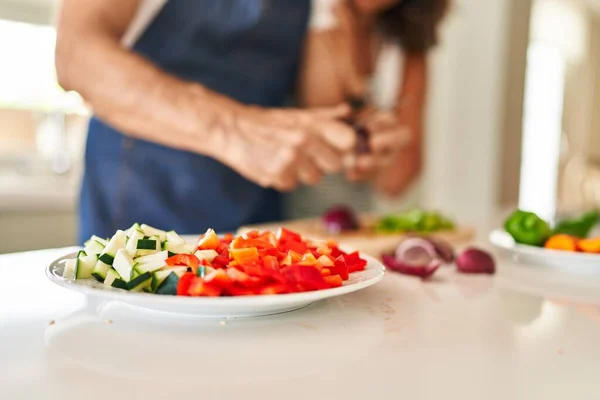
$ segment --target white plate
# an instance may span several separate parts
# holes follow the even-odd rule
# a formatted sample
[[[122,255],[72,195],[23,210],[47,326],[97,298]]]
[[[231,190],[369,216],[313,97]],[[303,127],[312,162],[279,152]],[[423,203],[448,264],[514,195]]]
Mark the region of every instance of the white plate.
[[[46,275],[52,282],[67,289],[79,292],[101,301],[116,301],[158,312],[208,318],[234,318],[270,315],[296,310],[309,305],[317,301],[361,290],[378,282],[383,278],[385,269],[381,263],[369,256],[360,254],[368,263],[365,270],[351,274],[349,280],[341,287],[316,291],[290,294],[228,297],[192,297],[168,296],[145,293],[135,293],[113,288],[108,288],[94,280],[85,280],[71,281],[63,278],[64,263],[67,259],[76,257],[77,252],[64,256],[54,261],[46,269]]]
[[[526,245],[516,244],[510,234],[502,230],[496,230],[491,232],[489,238],[492,244],[500,248],[511,252],[516,261],[520,263],[552,268],[559,269],[573,273],[588,274],[600,274],[600,255],[575,252],[561,251]]]

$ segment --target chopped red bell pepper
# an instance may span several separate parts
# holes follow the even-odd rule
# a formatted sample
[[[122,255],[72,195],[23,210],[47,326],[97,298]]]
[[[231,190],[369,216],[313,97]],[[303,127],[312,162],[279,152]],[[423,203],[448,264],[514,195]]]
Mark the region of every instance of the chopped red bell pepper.
[[[328,288],[328,284],[327,284],[319,271],[313,267],[300,265],[291,265],[293,266],[286,267],[281,271],[283,275],[289,283],[291,285],[298,291],[303,291],[318,290]]]
[[[189,295],[188,291],[193,279],[196,277],[195,273],[188,272],[181,276],[178,282],[177,287],[177,295],[180,296],[189,296]]]
[[[346,262],[346,260],[344,256],[339,256],[339,257],[335,259],[333,267],[329,267],[330,270],[333,275],[338,274],[343,280],[347,280],[349,277],[349,268]]]
[[[290,240],[291,240],[299,242],[303,241],[301,235],[297,233],[282,227],[277,231],[276,238],[278,242],[284,242]]]
[[[216,285],[205,282],[203,278],[199,277],[194,277],[191,282],[188,292],[189,296],[198,296],[217,297],[221,295],[223,288]]]
[[[261,258],[262,262],[265,267],[276,271],[279,271],[279,263],[277,259],[277,257],[268,255]]]
[[[290,240],[286,240],[288,241],[280,241],[278,245],[278,249],[283,252],[286,252],[293,251],[299,254],[305,254],[308,249],[306,244],[300,241]]]
[[[256,295],[257,293],[256,291],[250,288],[237,285],[233,285],[226,290],[226,294],[227,293],[232,296],[247,296]]]
[[[258,249],[271,249],[275,247],[268,241],[263,240],[258,238],[247,239],[241,238],[243,237],[238,237],[231,242],[230,247],[232,249],[238,249],[249,248],[254,247]]]
[[[262,287],[259,293],[259,294],[266,295],[271,295],[287,293],[289,290],[288,286],[285,284],[281,283],[279,284],[274,284]]]
[[[177,254],[169,258],[165,261],[168,266],[189,266],[195,274],[201,261],[194,255],[190,254]]]
[[[337,287],[339,287],[343,285],[343,278],[339,275],[330,275],[332,276],[328,276],[324,277],[325,282],[327,282],[332,288]]]
[[[236,268],[231,267],[227,269],[227,274],[231,279],[235,283],[245,287],[255,287],[261,284],[261,279],[257,277],[251,276],[245,272],[241,271]]]
[[[257,263],[259,262],[259,254],[257,248],[251,247],[252,248],[234,249],[230,249],[229,254],[232,259],[242,266]]]

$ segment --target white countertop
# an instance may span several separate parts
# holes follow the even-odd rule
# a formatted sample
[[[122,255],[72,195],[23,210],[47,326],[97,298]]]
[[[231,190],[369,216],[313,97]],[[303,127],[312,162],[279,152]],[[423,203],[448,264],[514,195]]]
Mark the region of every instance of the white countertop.
[[[52,284],[44,275],[45,266],[71,249],[60,249],[0,256],[0,399],[90,400],[155,399],[437,399],[599,399],[600,393],[600,282],[579,278],[561,280],[538,269],[518,267],[505,257],[499,258],[499,273],[494,276],[462,276],[452,268],[442,269],[429,283],[389,272],[382,282],[363,291],[317,303],[302,310],[277,316],[232,321],[163,319],[113,303],[98,312],[84,298]]]

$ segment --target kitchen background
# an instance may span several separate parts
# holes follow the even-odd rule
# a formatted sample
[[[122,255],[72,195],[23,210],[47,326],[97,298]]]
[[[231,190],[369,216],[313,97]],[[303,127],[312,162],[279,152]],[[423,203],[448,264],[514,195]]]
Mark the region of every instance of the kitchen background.
[[[456,0],[442,31],[442,43],[432,55],[425,171],[417,187],[401,199],[376,199],[376,209],[380,211],[400,209],[414,205],[438,208],[467,223],[491,217],[506,207],[517,204],[551,218],[557,211],[566,212],[600,206],[600,111],[600,10],[600,0]],[[70,245],[76,243],[76,208],[88,112],[78,94],[62,92],[56,81],[53,58],[55,33],[52,23],[58,0],[0,0],[0,253]]]

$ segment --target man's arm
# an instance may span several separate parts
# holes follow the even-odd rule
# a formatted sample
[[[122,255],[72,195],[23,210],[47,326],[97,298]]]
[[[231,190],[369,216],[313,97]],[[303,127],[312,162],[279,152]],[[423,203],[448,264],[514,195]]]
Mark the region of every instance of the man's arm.
[[[208,155],[231,167],[247,178],[261,185],[285,189],[293,188],[299,181],[308,184],[315,183],[324,172],[338,171],[342,165],[342,155],[353,148],[355,140],[354,132],[336,119],[348,114],[347,106],[321,110],[280,110],[246,106],[194,83],[181,80],[168,74],[140,56],[122,46],[121,40],[137,10],[140,0],[63,0],[58,29],[56,60],[59,82],[65,89],[78,91],[92,106],[97,116],[126,134],[172,147]]]
[[[228,108],[236,106],[234,102],[204,88],[199,85],[182,81],[160,70],[145,59],[121,46],[121,39],[136,13],[140,0],[63,0],[58,29],[56,60],[59,82],[65,89],[78,91],[92,106],[96,115],[126,133],[136,137],[160,143],[172,147],[210,154],[212,146],[211,137],[220,120],[227,117]]]

